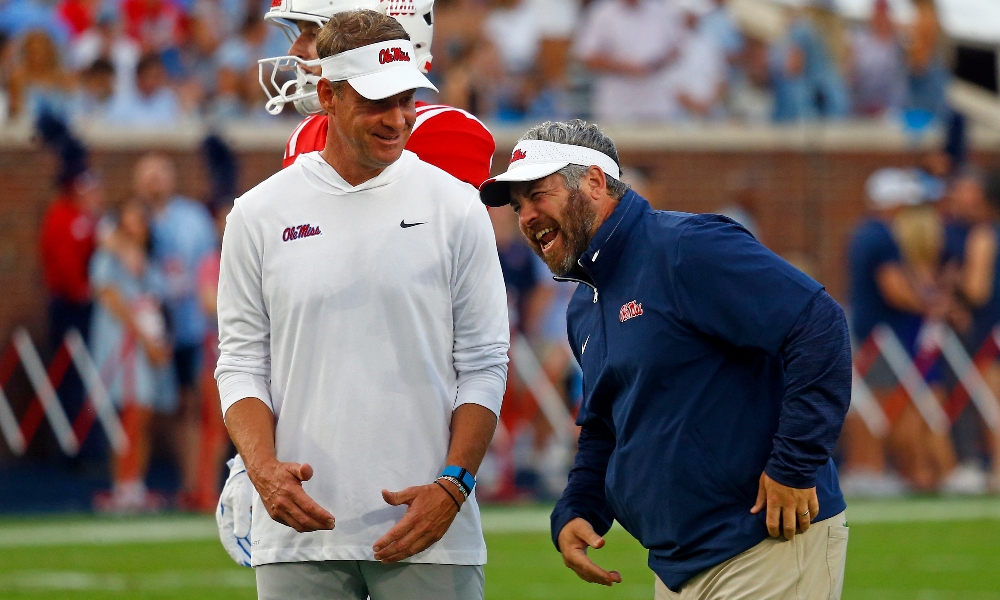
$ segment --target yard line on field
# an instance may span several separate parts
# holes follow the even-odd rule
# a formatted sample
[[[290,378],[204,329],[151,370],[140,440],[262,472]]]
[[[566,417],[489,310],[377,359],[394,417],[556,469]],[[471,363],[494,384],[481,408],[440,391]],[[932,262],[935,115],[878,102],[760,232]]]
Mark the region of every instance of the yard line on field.
[[[885,501],[848,501],[847,518],[849,523],[889,523],[957,521],[986,519],[993,520],[1000,519],[1000,498],[992,498],[891,500]]]
[[[214,519],[206,517],[153,517],[146,519],[131,519],[123,521],[97,521],[74,523],[0,526],[0,547],[87,545],[99,545],[152,542],[196,541],[217,538],[218,534]]]
[[[25,524],[21,522],[7,524],[0,522],[0,548],[40,546],[93,545],[195,541],[218,539],[214,518],[207,516],[161,516],[120,520],[100,520],[77,522]],[[952,521],[987,519],[1000,521],[1000,498],[975,498],[971,499],[922,499],[875,501],[848,501],[847,520],[853,524]],[[525,507],[484,507],[482,511],[483,532],[489,534],[530,533],[544,533],[549,531],[549,516],[551,509],[547,507],[529,506]]]
[[[94,573],[71,571],[30,571],[0,575],[0,591],[36,590],[63,591],[104,591],[111,592],[134,591],[156,591],[201,588],[244,588],[251,589],[255,587],[255,580],[252,571],[230,570],[213,571],[172,571],[146,574]]]

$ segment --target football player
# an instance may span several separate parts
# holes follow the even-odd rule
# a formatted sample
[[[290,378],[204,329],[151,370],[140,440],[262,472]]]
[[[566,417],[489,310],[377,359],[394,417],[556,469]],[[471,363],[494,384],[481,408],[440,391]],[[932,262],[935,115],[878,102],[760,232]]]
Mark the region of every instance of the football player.
[[[433,30],[433,0],[274,0],[264,20],[281,28],[291,43],[288,56],[262,59],[259,66],[260,83],[269,97],[265,109],[277,115],[289,104],[306,117],[293,132],[285,146],[283,168],[293,164],[299,155],[324,149],[329,122],[318,101],[316,85],[321,73],[315,41],[319,31],[333,14],[363,7],[382,12],[398,20],[411,37],[419,69],[426,74],[432,67],[431,45]],[[491,133],[475,116],[463,110],[445,105],[416,102],[417,118],[406,147],[421,159],[478,188],[489,177],[495,144]],[[239,564],[250,567],[251,549],[250,515],[255,491],[246,473],[241,457],[237,455],[230,463],[230,474],[224,486],[216,512],[220,538],[228,553]],[[283,82],[279,80],[280,74],[294,73],[294,78]]]
[[[366,8],[382,12],[395,18],[407,31],[415,48],[418,67],[424,73],[429,72],[432,66],[431,45],[433,30],[433,0],[274,0],[265,20],[280,27],[292,43],[288,56],[260,60],[260,81],[269,98],[266,109],[273,114],[278,114],[289,102],[306,117],[294,131],[286,144],[283,164],[286,168],[301,154],[324,149],[327,131],[327,116],[322,112],[317,99],[315,84],[319,77],[319,68],[314,37],[332,14],[356,8]],[[488,177],[495,145],[492,135],[478,119],[466,111],[445,105],[417,102],[417,119],[406,147],[422,160],[440,168],[459,179],[477,187]],[[294,71],[295,79],[278,83],[278,74]]]

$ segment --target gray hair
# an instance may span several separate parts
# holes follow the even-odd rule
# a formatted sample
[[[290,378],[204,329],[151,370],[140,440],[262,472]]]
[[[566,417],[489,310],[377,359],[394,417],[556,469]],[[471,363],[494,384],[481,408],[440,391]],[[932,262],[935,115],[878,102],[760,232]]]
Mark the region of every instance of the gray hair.
[[[614,142],[594,124],[589,124],[582,120],[576,119],[565,122],[557,122],[547,121],[528,130],[518,141],[535,140],[582,146],[598,151],[610,157],[620,166],[620,161]],[[565,178],[567,187],[574,191],[579,190],[580,182],[588,170],[588,167],[570,164],[556,172]],[[608,195],[619,201],[631,187],[627,184],[605,173]]]

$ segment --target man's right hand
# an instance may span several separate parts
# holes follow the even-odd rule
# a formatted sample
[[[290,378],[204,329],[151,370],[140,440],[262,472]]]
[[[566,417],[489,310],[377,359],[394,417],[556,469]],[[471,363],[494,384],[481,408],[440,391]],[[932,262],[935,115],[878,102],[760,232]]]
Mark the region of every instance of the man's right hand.
[[[596,549],[602,548],[605,542],[603,538],[596,534],[589,522],[579,517],[568,522],[560,532],[558,538],[559,548],[563,556],[565,565],[571,569],[582,579],[588,582],[610,586],[615,583],[621,583],[622,579],[620,573],[616,571],[606,571],[593,562],[587,555],[587,548],[592,547]]]
[[[301,533],[322,530],[332,530],[336,524],[332,514],[320,506],[305,493],[301,482],[308,481],[314,475],[311,465],[288,462],[281,462],[273,457],[261,466],[252,470],[248,467],[248,474],[262,501],[265,508],[272,519],[288,526]]]

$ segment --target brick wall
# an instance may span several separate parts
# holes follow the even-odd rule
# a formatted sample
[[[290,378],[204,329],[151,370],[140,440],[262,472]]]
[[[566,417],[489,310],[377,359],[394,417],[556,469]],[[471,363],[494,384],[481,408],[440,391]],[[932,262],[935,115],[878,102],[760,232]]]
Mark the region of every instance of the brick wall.
[[[863,211],[863,181],[873,169],[887,165],[906,166],[913,163],[917,155],[902,151],[717,151],[635,150],[622,152],[622,163],[648,173],[648,196],[656,208],[697,212],[712,212],[730,201],[732,180],[751,176],[759,185],[758,217],[762,240],[778,253],[809,269],[841,301],[845,293],[845,241]],[[37,257],[37,230],[45,208],[54,195],[51,182],[56,164],[46,152],[21,147],[0,149],[0,315],[0,344],[6,343],[14,326],[26,324],[36,337],[44,333],[45,301]],[[94,165],[104,174],[111,202],[126,199],[130,193],[131,170],[140,153],[133,149],[94,151]],[[242,150],[240,188],[245,191],[280,168],[280,150]],[[168,152],[178,161],[180,192],[198,198],[206,191],[205,173],[196,150]],[[977,154],[978,163],[997,164],[1000,152]],[[499,150],[494,164],[506,165],[510,148]]]

